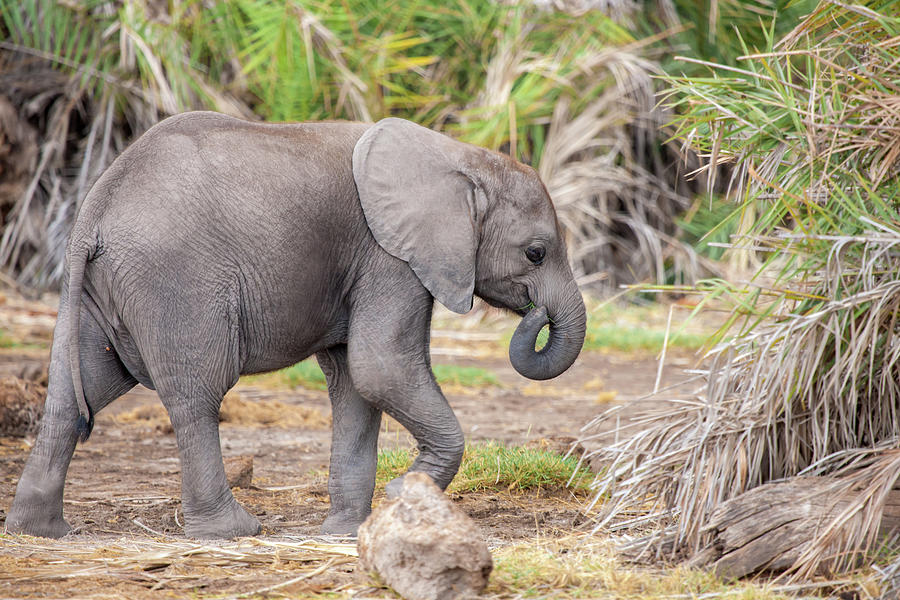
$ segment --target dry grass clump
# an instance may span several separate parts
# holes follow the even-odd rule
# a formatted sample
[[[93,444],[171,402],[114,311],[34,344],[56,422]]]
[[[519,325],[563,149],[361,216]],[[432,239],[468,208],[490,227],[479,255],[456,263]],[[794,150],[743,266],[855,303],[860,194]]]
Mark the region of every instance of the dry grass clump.
[[[0,264],[14,271],[19,281],[40,287],[59,282],[62,273],[65,244],[77,206],[93,181],[131,141],[133,135],[141,133],[165,115],[192,109],[209,108],[237,116],[252,117],[253,112],[204,69],[191,59],[190,41],[179,37],[171,27],[171,16],[152,0],[132,2],[120,10],[111,3],[93,1],[76,4],[28,0],[24,2],[4,2],[0,15],[0,154],[0,215],[5,226],[0,243]]]
[[[244,399],[240,393],[229,392],[223,400],[219,414],[219,422],[233,425],[290,428],[324,429],[331,426],[331,417],[322,413],[318,408],[286,403],[272,399]],[[164,407],[158,404],[140,406],[115,416],[117,422],[125,424],[138,424],[165,433],[173,433],[172,427]]]
[[[751,284],[742,287],[716,283],[714,297],[733,299],[735,308],[730,324],[744,323],[737,337],[710,352],[705,384],[696,396],[664,410],[645,415],[633,437],[618,430],[594,456],[608,467],[597,483],[597,501],[607,497],[599,527],[619,529],[653,524],[664,527],[664,535],[642,539],[643,548],[667,556],[687,557],[710,543],[710,515],[725,501],[766,482],[796,475],[831,475],[840,482],[828,492],[848,503],[789,568],[794,577],[807,577],[826,565],[838,570],[855,566],[861,552],[874,545],[884,503],[900,472],[900,344],[900,219],[896,208],[900,192],[900,116],[893,98],[900,90],[900,15],[896,2],[876,1],[863,8],[826,0],[799,26],[771,51],[745,57],[747,67],[738,78],[730,67],[716,72],[714,78],[676,79],[672,98],[685,108],[678,133],[708,156],[711,165],[732,161],[736,167],[731,189],[737,191],[747,234],[735,240],[736,249],[757,253],[760,269]],[[595,422],[616,418],[613,410]]]
[[[116,422],[122,424],[133,424],[152,429],[165,434],[170,434],[174,432],[167,413],[163,406],[159,404],[139,406],[131,410],[120,413],[114,417]]]
[[[557,539],[542,539],[498,549],[493,552],[495,567],[484,596],[489,599],[533,597],[547,597],[566,599],[613,599],[630,598],[642,600],[660,599],[739,598],[747,600],[770,600],[795,598],[798,593],[814,593],[819,589],[836,592],[842,591],[842,584],[776,585],[765,582],[726,582],[707,571],[685,568],[635,568],[624,563],[616,550],[615,540],[576,534]],[[872,591],[878,588],[875,581],[843,582],[843,587],[855,590],[864,589]]]
[[[318,429],[324,429],[331,427],[331,416],[324,414],[316,408],[293,404],[287,404],[278,400],[266,399],[259,399],[247,400],[240,394],[231,392],[225,396],[219,414],[220,422],[234,425],[255,426],[273,426],[285,428],[296,427]]]
[[[0,435],[23,437],[36,431],[43,410],[43,406],[47,391],[46,387],[38,383],[10,376],[0,378]]]

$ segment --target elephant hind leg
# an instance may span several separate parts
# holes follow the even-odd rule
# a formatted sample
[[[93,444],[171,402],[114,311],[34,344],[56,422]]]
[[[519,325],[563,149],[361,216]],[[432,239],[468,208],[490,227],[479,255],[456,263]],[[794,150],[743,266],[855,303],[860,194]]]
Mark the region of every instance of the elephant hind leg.
[[[226,480],[219,436],[219,412],[224,395],[238,380],[241,367],[239,328],[240,315],[230,293],[210,292],[207,298],[195,289],[190,298],[176,297],[168,311],[151,311],[151,317],[130,328],[150,377],[171,421],[179,450],[182,485],[182,506],[185,517],[185,533],[190,537],[202,539],[226,539],[257,534],[262,530],[259,521],[243,509],[234,498]]]
[[[37,437],[17,486],[16,493],[6,520],[6,527],[9,532],[56,538],[69,532],[71,528],[63,516],[63,490],[70,461],[74,452],[78,435],[76,428],[78,413],[69,365],[66,333],[67,311],[63,309],[57,322],[51,356],[48,393]],[[99,325],[85,310],[82,314],[79,341],[82,372],[85,376],[85,395],[92,413],[96,413],[137,384],[122,364]]]
[[[210,391],[200,383],[201,375],[195,374],[162,381],[155,380],[160,397],[169,415],[175,433],[181,459],[182,503],[185,519],[185,532],[189,537],[202,539],[231,538],[258,534],[261,530],[260,522],[251,515],[235,500],[227,483],[221,451],[218,423],[218,414],[223,394]]]

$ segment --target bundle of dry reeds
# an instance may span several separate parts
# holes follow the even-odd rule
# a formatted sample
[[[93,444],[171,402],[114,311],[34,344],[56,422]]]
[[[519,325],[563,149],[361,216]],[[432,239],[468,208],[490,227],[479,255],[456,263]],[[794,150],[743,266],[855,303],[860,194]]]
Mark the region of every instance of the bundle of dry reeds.
[[[831,475],[839,482],[829,493],[849,503],[821,531],[789,569],[794,576],[807,576],[826,566],[832,570],[850,567],[875,542],[884,502],[900,474],[900,338],[900,184],[896,177],[900,162],[900,6],[879,0],[864,7],[826,0],[772,51],[746,56],[746,69],[720,69],[713,78],[672,80],[686,110],[678,131],[713,163],[733,162],[743,219],[754,219],[733,245],[756,254],[762,267],[748,286],[719,286],[719,299],[730,295],[736,306],[730,323],[744,322],[736,336],[710,351],[704,384],[697,395],[630,425],[637,432],[615,431],[592,458],[607,467],[596,483],[598,501],[603,500],[601,527],[662,526],[661,534],[642,540],[655,552],[688,557],[710,543],[710,517],[722,503],[766,482],[797,475]],[[616,418],[613,412],[600,416],[589,428]]]

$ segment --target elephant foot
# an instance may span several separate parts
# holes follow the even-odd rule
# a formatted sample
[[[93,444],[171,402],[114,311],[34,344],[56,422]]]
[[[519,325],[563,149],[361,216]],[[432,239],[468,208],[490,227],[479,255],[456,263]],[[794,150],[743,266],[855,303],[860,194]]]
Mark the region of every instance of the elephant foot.
[[[257,518],[251,515],[242,507],[236,501],[232,500],[227,508],[211,517],[192,515],[186,510],[185,519],[186,517],[185,533],[188,537],[200,539],[230,539],[238,537],[258,535],[261,531],[261,525]]]
[[[6,531],[11,533],[58,539],[69,533],[72,529],[63,517],[61,512],[41,510],[40,508],[30,508],[14,501],[6,519]]]
[[[320,532],[324,535],[347,536],[357,537],[358,527],[367,519],[368,512],[364,515],[360,515],[358,511],[342,511],[340,512],[331,512],[326,519],[321,527]]]

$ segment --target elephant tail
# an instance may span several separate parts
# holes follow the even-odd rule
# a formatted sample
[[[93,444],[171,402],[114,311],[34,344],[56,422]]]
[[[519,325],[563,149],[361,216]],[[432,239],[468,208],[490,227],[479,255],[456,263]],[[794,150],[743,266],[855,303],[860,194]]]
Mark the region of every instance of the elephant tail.
[[[69,363],[79,416],[77,420],[76,430],[80,441],[84,442],[89,438],[94,422],[94,417],[86,401],[80,366],[80,347],[79,340],[81,305],[81,297],[83,289],[83,280],[86,264],[91,251],[86,245],[74,243],[69,256],[69,274],[67,304],[69,311],[68,334],[68,349]]]

